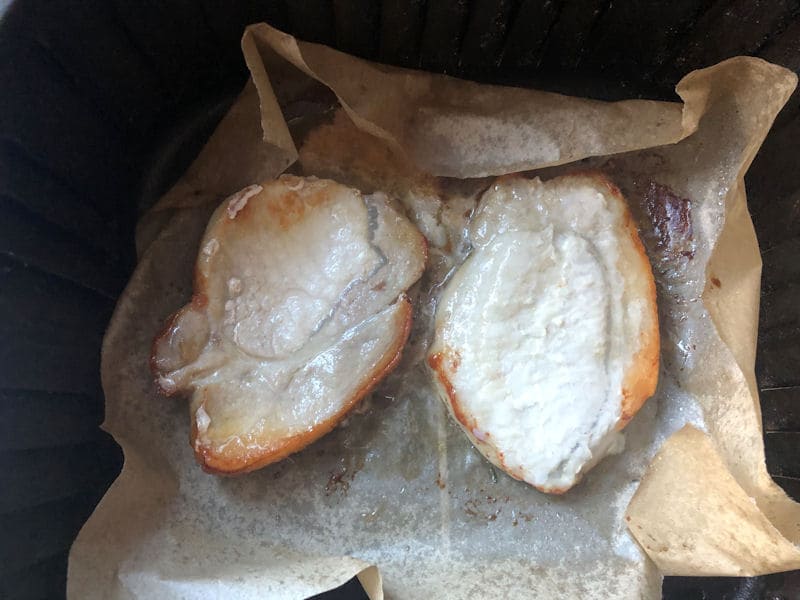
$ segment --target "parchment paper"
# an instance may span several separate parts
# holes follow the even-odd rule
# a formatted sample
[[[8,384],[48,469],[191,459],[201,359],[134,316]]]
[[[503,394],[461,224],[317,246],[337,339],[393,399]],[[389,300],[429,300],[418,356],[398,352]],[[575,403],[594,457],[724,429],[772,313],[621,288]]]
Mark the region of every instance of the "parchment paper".
[[[125,449],[125,467],[80,534],[69,557],[68,593],[71,598],[300,598],[337,586],[357,573],[371,598],[512,597],[659,598],[661,574],[753,574],[800,568],[800,510],[772,483],[765,469],[757,394],[753,373],[760,270],[758,247],[746,207],[743,174],[797,80],[791,72],[757,59],[737,58],[686,76],[677,87],[685,105],[634,100],[611,104],[532,91],[486,86],[368,63],[258,25],[247,30],[242,44],[252,79],[189,171],[140,223],[140,263],[118,305],[104,342],[102,375],[107,404],[105,427]],[[416,206],[400,200],[437,250],[417,291],[417,324],[401,365],[345,424],[292,458],[242,478],[228,479],[202,473],[188,448],[187,403],[157,396],[147,366],[151,340],[166,316],[188,300],[197,245],[211,211],[225,196],[250,183],[272,178],[298,158],[297,145],[327,127],[351,133],[353,146],[340,154],[356,162],[377,146],[397,160],[363,180],[356,163],[343,173],[365,187],[373,176],[391,187],[408,180],[438,191]],[[420,363],[429,318],[440,283],[469,250],[461,233],[482,180],[459,184],[433,176],[475,178],[535,168],[541,177],[588,168],[600,168],[623,189],[636,216],[657,276],[662,337],[662,366],[658,390],[626,429],[626,451],[601,462],[578,487],[561,497],[546,496],[492,468],[451,423]],[[336,169],[335,159],[301,149],[300,171]],[[325,108],[338,98],[343,111],[334,115]],[[464,217],[448,218],[454,205]]]

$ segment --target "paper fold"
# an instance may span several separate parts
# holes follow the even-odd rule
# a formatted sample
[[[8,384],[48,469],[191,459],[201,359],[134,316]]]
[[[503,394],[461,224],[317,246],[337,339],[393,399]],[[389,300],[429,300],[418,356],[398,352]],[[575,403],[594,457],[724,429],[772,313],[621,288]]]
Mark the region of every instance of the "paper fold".
[[[766,474],[753,369],[760,263],[741,178],[797,79],[791,72],[756,59],[738,58],[686,76],[677,88],[685,104],[636,100],[608,103],[528,90],[481,85],[442,76],[376,65],[290,36],[262,24],[248,27],[241,44],[252,78],[188,171],[141,221],[137,238],[141,261],[117,307],[104,343],[102,373],[107,405],[105,426],[124,448],[127,465],[80,534],[71,553],[67,591],[72,598],[301,597],[330,589],[357,575],[372,598],[456,597],[512,594],[545,597],[658,598],[660,571],[671,574],[755,574],[798,567],[798,509]],[[447,417],[418,360],[429,306],[440,275],[431,263],[419,292],[416,332],[397,371],[375,392],[363,411],[304,452],[240,479],[221,479],[200,472],[187,446],[188,424],[185,403],[157,396],[147,366],[151,341],[166,317],[188,299],[197,245],[211,211],[227,195],[251,183],[271,179],[294,163],[311,128],[342,125],[375,137],[388,154],[416,165],[442,194],[412,216],[417,220],[473,201],[439,176],[471,178],[535,169],[542,178],[575,169],[600,168],[620,186],[631,204],[656,273],[663,344],[659,390],[626,429],[626,451],[601,462],[580,485],[562,497],[548,497],[492,469]],[[689,202],[693,258],[666,260],[649,207],[654,188]],[[331,115],[337,98],[347,117],[331,124]],[[627,533],[626,511],[638,545]]]

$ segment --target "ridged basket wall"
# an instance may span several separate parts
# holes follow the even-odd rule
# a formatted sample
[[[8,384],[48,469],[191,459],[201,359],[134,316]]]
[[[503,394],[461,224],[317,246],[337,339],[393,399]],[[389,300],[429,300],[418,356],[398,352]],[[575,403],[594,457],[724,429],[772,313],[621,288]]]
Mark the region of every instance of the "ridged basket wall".
[[[121,467],[121,454],[112,440],[98,429],[104,409],[99,380],[99,346],[114,303],[133,267],[133,228],[141,201],[158,195],[182,171],[246,77],[238,42],[245,24],[262,20],[303,38],[391,64],[444,72],[477,80],[541,88],[604,99],[639,97],[674,100],[673,85],[684,73],[734,55],[752,54],[800,71],[800,0],[382,0],[81,0],[0,2],[0,124],[0,514],[0,598],[48,598],[64,596],[67,555],[73,538]],[[800,94],[794,94],[747,175],[748,196],[763,253],[764,269],[757,373],[761,392],[768,468],[793,498],[800,497]],[[797,572],[753,579],[666,579],[665,599],[800,598],[800,576]],[[327,597],[362,598],[358,586],[351,584]]]

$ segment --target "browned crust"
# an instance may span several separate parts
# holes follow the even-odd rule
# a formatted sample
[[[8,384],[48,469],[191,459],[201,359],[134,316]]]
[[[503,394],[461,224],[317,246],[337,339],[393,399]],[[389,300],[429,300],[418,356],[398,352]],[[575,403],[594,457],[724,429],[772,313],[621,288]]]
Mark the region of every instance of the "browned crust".
[[[374,389],[376,385],[394,369],[399,361],[410,332],[412,321],[412,309],[410,301],[405,295],[398,300],[401,309],[397,314],[395,325],[396,339],[375,369],[365,377],[355,394],[345,402],[337,413],[312,429],[275,442],[267,448],[260,449],[255,453],[240,451],[241,446],[235,446],[235,451],[219,453],[212,447],[196,445],[196,420],[192,418],[191,446],[195,449],[196,459],[206,472],[223,475],[237,475],[253,471],[283,459],[290,455],[303,449],[329,432],[357,405],[360,400]]]
[[[428,356],[428,364],[435,375],[438,388],[450,414],[455,418],[471,441],[482,453],[488,460],[516,479],[522,480],[521,476],[508,467],[505,462],[503,453],[486,440],[491,437],[490,432],[482,432],[481,439],[476,435],[477,423],[463,408],[460,403],[453,384],[450,377],[450,373],[455,373],[460,366],[461,357],[457,350],[446,348],[440,352],[434,353]]]
[[[620,418],[617,424],[617,430],[622,430],[644,404],[655,392],[658,380],[660,356],[660,334],[657,310],[656,289],[652,268],[626,200],[617,186],[600,173],[586,175],[605,185],[623,208],[623,227],[627,232],[632,244],[635,255],[628,257],[640,263],[635,271],[647,274],[643,279],[644,289],[633,290],[633,293],[647,298],[647,308],[649,312],[649,327],[640,333],[640,347],[623,379],[621,409]]]
[[[460,356],[457,351],[446,350],[432,354],[428,357],[428,364],[436,378],[437,386],[450,413],[460,425],[473,444],[486,458],[513,478],[520,481],[524,481],[522,474],[509,467],[505,462],[504,454],[487,441],[491,436],[490,432],[483,432],[484,440],[478,439],[473,432],[477,425],[474,419],[467,414],[460,405],[454,386],[448,374],[448,370],[456,371],[460,364]],[[543,486],[532,485],[541,492],[557,495],[565,493],[569,488],[547,488]]]
[[[492,447],[484,444],[484,440],[477,439],[472,431],[477,427],[476,421],[465,412],[458,400],[455,387],[448,374],[456,372],[461,364],[461,356],[457,351],[447,348],[439,352],[432,354],[428,357],[428,365],[433,371],[437,379],[447,406],[454,418],[474,441],[476,445]]]
[[[436,376],[454,417],[462,426],[471,430],[476,426],[474,419],[470,418],[461,408],[456,395],[455,388],[448,375],[447,364],[454,373],[460,364],[460,356],[455,352],[447,349],[433,354],[428,357],[428,364]]]
[[[395,316],[395,326],[386,335],[396,335],[392,345],[372,372],[366,375],[356,393],[344,402],[340,410],[329,419],[308,431],[269,443],[265,448],[247,449],[245,445],[232,443],[222,453],[209,446],[198,444],[196,415],[192,415],[190,441],[197,460],[205,471],[225,475],[235,475],[253,471],[280,460],[304,448],[329,432],[397,365],[411,329],[412,311],[410,300],[403,294],[397,299],[400,309]],[[163,372],[156,363],[158,345],[172,334],[180,319],[190,311],[204,312],[208,305],[208,279],[199,258],[195,264],[193,285],[195,292],[190,302],[170,316],[161,330],[153,340],[149,362],[158,389],[164,396],[183,395],[190,391],[186,387],[165,389],[158,378]],[[329,189],[322,187],[302,197],[292,189],[262,204],[275,224],[284,229],[288,228],[301,219],[308,210],[323,204],[332,198]],[[225,238],[233,224],[252,221],[256,218],[255,206],[259,202],[253,199],[240,206],[234,215],[227,214],[228,201],[223,202],[211,218],[202,240],[200,252],[209,238]],[[417,231],[417,241],[422,257],[419,277],[427,261],[428,250],[427,240]],[[198,406],[203,406],[207,398],[203,398]],[[260,440],[248,440],[257,445]],[[209,393],[205,390],[197,393]]]
[[[583,178],[592,180],[603,186],[619,203],[623,211],[621,229],[626,232],[633,245],[633,253],[628,253],[627,259],[635,261],[639,267],[636,271],[645,274],[643,278],[644,290],[630,290],[632,294],[646,297],[650,320],[649,326],[640,335],[641,345],[623,379],[622,387],[621,414],[616,429],[621,430],[655,391],[657,384],[659,368],[660,340],[656,299],[656,289],[651,266],[626,201],[619,188],[602,173],[595,171],[583,171],[557,177],[547,182],[556,182],[561,179]],[[428,364],[435,376],[435,382],[448,409],[474,445],[487,459],[515,479],[524,481],[523,476],[506,465],[503,454],[487,440],[491,435],[487,431],[483,440],[477,439],[473,432],[477,425],[474,419],[460,405],[456,391],[450,377],[460,366],[460,355],[456,350],[445,348],[428,356]],[[530,484],[539,491],[555,495],[562,495],[579,482],[584,473],[579,473],[571,487],[548,487]],[[519,175],[505,175],[502,179],[512,179]],[[626,278],[626,286],[631,283]]]
[[[660,336],[657,311],[656,288],[651,265],[626,200],[619,188],[604,174],[598,171],[579,171],[555,178],[550,182],[556,182],[561,179],[583,178],[592,180],[605,187],[609,194],[617,200],[623,211],[621,228],[626,232],[632,244],[633,253],[628,253],[627,260],[637,263],[634,272],[646,274],[642,279],[643,289],[629,291],[634,295],[647,298],[650,326],[640,333],[640,347],[623,379],[621,392],[622,396],[620,418],[615,429],[622,430],[644,404],[655,392],[658,380],[660,356]],[[626,278],[626,286],[630,287],[635,283]],[[630,272],[629,266],[621,271]]]

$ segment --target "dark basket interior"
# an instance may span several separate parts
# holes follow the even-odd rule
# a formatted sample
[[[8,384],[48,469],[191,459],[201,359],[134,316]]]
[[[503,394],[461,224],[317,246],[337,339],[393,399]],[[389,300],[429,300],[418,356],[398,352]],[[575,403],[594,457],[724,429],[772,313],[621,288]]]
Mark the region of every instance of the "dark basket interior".
[[[325,43],[364,57],[491,82],[530,86],[605,99],[637,97],[676,99],[672,88],[682,74],[733,55],[752,54],[800,71],[800,0],[673,0],[669,2],[590,0],[155,0],[21,0],[0,2],[0,94],[0,493],[3,543],[0,547],[0,598],[63,597],[69,544],[121,467],[121,455],[115,443],[98,429],[104,409],[99,379],[99,347],[111,310],[134,265],[132,236],[138,204],[161,193],[186,165],[247,77],[237,42],[246,23],[265,21],[307,40]],[[747,175],[749,201],[763,253],[764,267],[757,373],[761,393],[768,467],[776,480],[794,499],[800,499],[800,182],[800,159],[796,150],[800,132],[800,95],[794,94]],[[800,571],[759,578],[665,579],[664,598],[800,598]],[[353,582],[326,598],[364,597]]]

